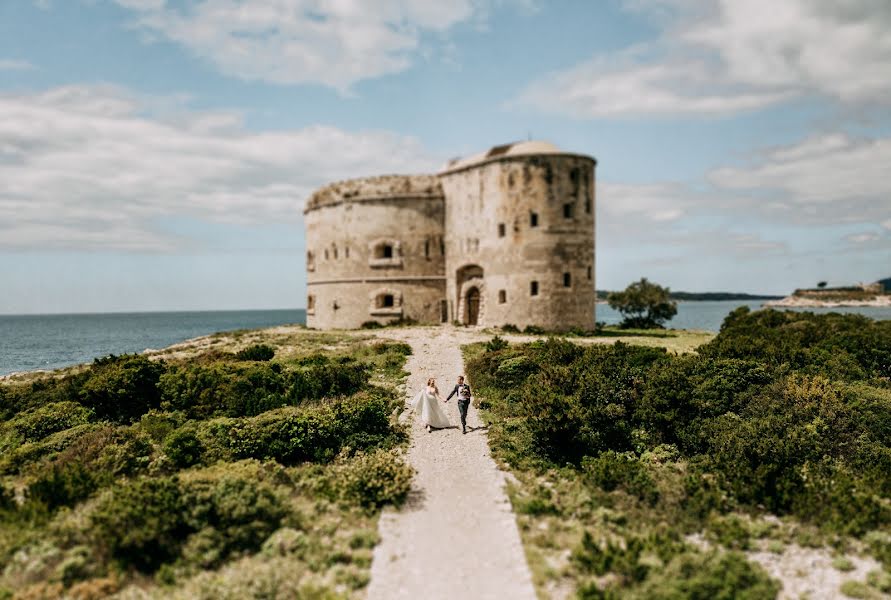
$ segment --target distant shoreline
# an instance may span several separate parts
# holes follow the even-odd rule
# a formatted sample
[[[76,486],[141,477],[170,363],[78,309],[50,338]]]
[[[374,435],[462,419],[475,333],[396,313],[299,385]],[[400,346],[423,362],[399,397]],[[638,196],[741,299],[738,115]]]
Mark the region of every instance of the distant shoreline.
[[[764,307],[820,308],[866,307],[883,308],[891,307],[891,295],[885,294],[883,295],[878,295],[871,299],[861,300],[854,299],[844,300],[821,300],[798,296],[788,296],[778,300],[769,301],[764,303]]]
[[[757,294],[726,292],[687,292],[679,291],[677,292],[670,292],[670,299],[677,301],[749,301],[780,300],[785,297],[781,295]],[[609,294],[613,292],[602,290],[597,290],[597,299],[598,303],[605,303]]]

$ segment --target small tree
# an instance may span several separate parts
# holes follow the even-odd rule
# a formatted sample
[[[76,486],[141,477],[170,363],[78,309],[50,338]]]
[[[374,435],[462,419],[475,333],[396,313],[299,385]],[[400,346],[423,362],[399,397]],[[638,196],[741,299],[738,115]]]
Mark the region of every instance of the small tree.
[[[818,281],[817,287],[821,289],[825,288],[827,286],[827,282],[825,281],[820,281],[819,283]]]
[[[670,299],[669,289],[648,281],[645,277],[639,281],[631,284],[623,291],[610,293],[608,297],[608,305],[623,315],[624,319],[620,326],[624,328],[662,328],[664,323],[677,314],[677,304]]]

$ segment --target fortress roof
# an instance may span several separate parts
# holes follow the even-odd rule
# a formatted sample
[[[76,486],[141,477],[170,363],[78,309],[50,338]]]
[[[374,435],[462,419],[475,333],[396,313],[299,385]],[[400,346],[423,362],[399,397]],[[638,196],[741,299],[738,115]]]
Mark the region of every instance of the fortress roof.
[[[455,171],[493,160],[509,157],[556,154],[569,154],[550,142],[538,140],[516,142],[495,146],[485,151],[467,157],[452,159],[442,168],[441,173]]]
[[[356,202],[381,199],[435,198],[443,196],[441,184],[436,175],[388,175],[360,178],[341,181],[324,186],[313,193],[307,201],[303,213],[325,206],[330,206],[347,202]]]

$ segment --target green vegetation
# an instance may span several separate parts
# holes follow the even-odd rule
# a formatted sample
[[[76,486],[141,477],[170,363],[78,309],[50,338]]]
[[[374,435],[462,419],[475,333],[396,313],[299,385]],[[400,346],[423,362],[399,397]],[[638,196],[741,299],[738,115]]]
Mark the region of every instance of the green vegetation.
[[[584,598],[773,598],[778,588],[761,569],[734,552],[748,550],[760,537],[782,537],[787,529],[761,517],[770,512],[798,524],[798,543],[849,547],[853,538],[891,569],[891,337],[891,322],[849,315],[740,310],[729,314],[719,334],[693,354],[675,355],[661,349],[624,344],[583,346],[555,338],[510,347],[495,341],[466,347],[467,371],[490,423],[489,438],[495,457],[512,470],[517,480],[510,491],[539,591],[572,585]]]
[[[670,298],[670,290],[643,278],[639,281],[631,284],[623,291],[611,293],[608,298],[609,307],[619,311],[623,316],[623,321],[620,327],[644,329],[662,328],[665,322],[677,315],[677,303]]]
[[[109,356],[83,368],[0,386],[0,565],[0,596],[100,598],[137,585],[143,597],[233,598],[300,597],[327,598],[356,596],[367,583],[379,509],[404,501],[413,475],[398,451],[406,436],[392,415],[400,404],[395,389],[410,349],[406,344],[302,334],[259,336],[246,333],[234,336],[236,343],[214,344],[153,361],[143,355]]]

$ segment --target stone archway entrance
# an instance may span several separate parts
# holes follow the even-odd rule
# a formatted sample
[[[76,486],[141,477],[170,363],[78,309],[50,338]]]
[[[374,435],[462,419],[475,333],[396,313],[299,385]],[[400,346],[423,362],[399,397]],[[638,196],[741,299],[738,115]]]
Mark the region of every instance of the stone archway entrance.
[[[485,321],[486,301],[486,293],[483,268],[478,265],[464,265],[456,271],[457,312],[455,316],[456,320],[465,325],[479,325]]]
[[[480,293],[479,288],[474,286],[469,289],[466,293],[465,302],[466,306],[465,315],[465,325],[477,325],[479,320],[480,298]]]

